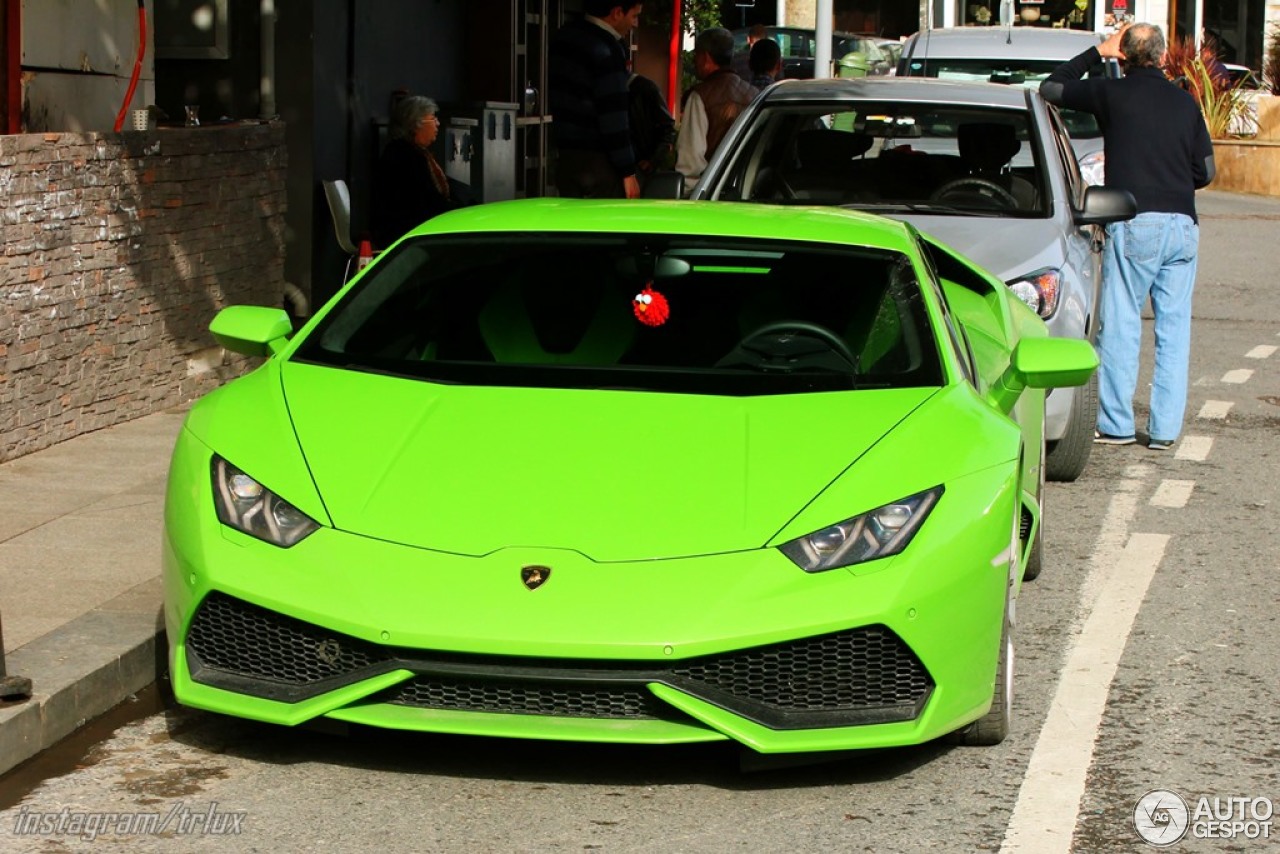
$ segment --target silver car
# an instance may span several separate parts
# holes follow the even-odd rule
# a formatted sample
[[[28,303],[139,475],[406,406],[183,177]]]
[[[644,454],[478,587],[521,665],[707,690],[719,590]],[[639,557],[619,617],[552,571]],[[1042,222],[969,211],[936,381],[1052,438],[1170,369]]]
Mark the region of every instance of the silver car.
[[[1103,34],[1087,31],[1029,26],[1008,27],[963,27],[926,30],[914,34],[906,41],[896,69],[898,76],[923,76],[947,80],[973,82],[986,81],[1037,89],[1042,81],[1063,62],[1102,42]],[[1085,179],[1091,184],[1102,184],[1104,160],[1102,132],[1094,115],[1083,112],[1063,109],[1061,116],[1072,138],[1073,148]],[[1089,76],[1120,77],[1122,71],[1115,59],[1104,59],[1089,70]]]
[[[1089,185],[1082,179],[1062,117],[1033,90],[987,83],[960,83],[898,77],[782,81],[764,92],[739,116],[691,194],[694,199],[853,207],[907,221],[991,271],[1044,318],[1053,336],[1095,339],[1104,224],[1134,216],[1134,199],[1125,191]],[[1097,407],[1096,379],[1087,386],[1052,390],[1046,401],[1047,478],[1072,481],[1084,470],[1091,450]]]

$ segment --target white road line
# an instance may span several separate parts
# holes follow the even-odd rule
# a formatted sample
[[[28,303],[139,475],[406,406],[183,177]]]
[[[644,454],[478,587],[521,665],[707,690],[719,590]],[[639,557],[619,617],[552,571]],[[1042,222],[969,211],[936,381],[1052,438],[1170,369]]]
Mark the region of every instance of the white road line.
[[[1166,479],[1161,482],[1152,497],[1150,502],[1153,506],[1171,508],[1182,508],[1186,506],[1193,492],[1195,481]]]
[[[1241,384],[1247,382],[1251,377],[1254,371],[1250,369],[1237,369],[1226,372],[1221,379],[1222,383],[1235,384]]]
[[[1268,358],[1274,354],[1279,348],[1273,345],[1260,345],[1255,347],[1246,354],[1246,358],[1259,359],[1263,359]]]
[[[1146,464],[1138,463],[1127,467],[1110,499],[1092,555],[1088,574],[1083,582],[1073,621],[1068,637],[1075,637],[1078,644],[1081,629],[1093,611],[1106,578],[1114,573],[1113,566],[1119,563],[1132,521],[1136,514],[1145,481],[1155,469]],[[1052,820],[1046,823],[1039,818],[1041,813],[1052,812],[1058,808],[1054,798],[1057,781],[1032,775],[1028,768],[1001,851],[1018,852],[1021,845],[1026,851],[1038,854],[1040,848],[1034,835],[1039,829],[1049,827],[1065,828],[1062,850],[1066,851],[1070,843],[1081,793],[1077,793],[1066,814],[1054,814]],[[1046,751],[1064,749],[1063,745],[1054,745],[1042,729],[1033,755],[1041,753],[1041,744]],[[1064,657],[1064,663],[1071,659],[1074,649],[1068,649]],[[1049,805],[1041,805],[1046,799],[1050,800]]]
[[[1176,458],[1182,460],[1203,461],[1207,459],[1213,443],[1213,437],[1197,436],[1186,436],[1177,444],[1175,454]]]
[[[1204,404],[1199,412],[1198,417],[1202,419],[1224,420],[1233,406],[1232,402],[1225,401],[1207,400]]]
[[[1000,851],[1052,854],[1069,852],[1108,694],[1124,647],[1144,597],[1169,541],[1168,535],[1134,534],[1121,554],[1106,569],[1099,598],[1070,652],[1045,724],[1032,755]]]
[[[1077,633],[1091,612],[1098,595],[1102,577],[1110,565],[1116,560],[1129,536],[1129,527],[1138,510],[1139,494],[1144,490],[1144,482],[1155,470],[1144,462],[1129,465],[1125,470],[1124,477],[1116,486],[1108,506],[1090,562],[1090,570],[1083,583],[1073,619],[1072,632]]]

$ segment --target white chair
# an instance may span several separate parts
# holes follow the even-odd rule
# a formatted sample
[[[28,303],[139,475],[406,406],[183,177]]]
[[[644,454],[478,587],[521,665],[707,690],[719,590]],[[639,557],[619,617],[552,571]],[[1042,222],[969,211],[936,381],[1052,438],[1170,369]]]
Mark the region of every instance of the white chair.
[[[351,209],[349,189],[344,179],[322,180],[325,194],[333,222],[337,241],[340,247],[348,257],[343,280],[344,284],[350,277],[352,265],[358,255],[358,249],[351,237]]]

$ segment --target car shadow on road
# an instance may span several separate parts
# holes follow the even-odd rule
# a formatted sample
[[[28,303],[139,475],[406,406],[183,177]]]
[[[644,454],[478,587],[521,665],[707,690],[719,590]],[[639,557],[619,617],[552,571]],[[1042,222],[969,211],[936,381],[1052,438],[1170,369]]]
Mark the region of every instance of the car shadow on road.
[[[941,741],[900,748],[765,757],[729,742],[677,745],[621,745],[476,737],[397,731],[342,724],[289,728],[174,707],[165,712],[170,738],[189,747],[272,765],[315,763],[436,778],[485,779],[532,783],[643,786],[691,784],[746,791],[817,786],[873,784],[906,775],[954,749]]]

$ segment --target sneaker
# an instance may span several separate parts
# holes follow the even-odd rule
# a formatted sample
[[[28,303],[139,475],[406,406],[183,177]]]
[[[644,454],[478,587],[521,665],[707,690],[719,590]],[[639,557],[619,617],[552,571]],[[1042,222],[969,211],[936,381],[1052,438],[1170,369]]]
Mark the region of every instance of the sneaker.
[[[1094,442],[1099,444],[1118,445],[1129,445],[1136,443],[1136,437],[1132,435],[1128,436],[1116,436],[1095,431]]]
[[[1148,446],[1149,449],[1159,451],[1168,450],[1174,445],[1174,440],[1164,440],[1151,438],[1149,441]]]

